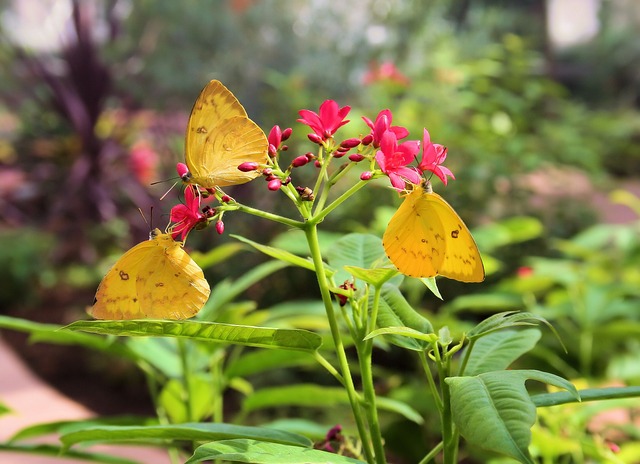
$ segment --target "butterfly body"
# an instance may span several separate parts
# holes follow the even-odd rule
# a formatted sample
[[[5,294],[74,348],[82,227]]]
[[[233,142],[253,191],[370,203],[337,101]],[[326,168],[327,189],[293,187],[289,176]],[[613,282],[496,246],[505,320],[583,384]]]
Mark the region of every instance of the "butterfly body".
[[[448,203],[439,195],[431,190],[431,186],[427,183],[426,188],[417,185],[406,196],[401,206],[391,219],[383,237],[383,245],[390,260],[401,273],[413,277],[432,277],[439,275],[464,282],[480,282],[484,280],[484,269],[481,257],[474,239],[463,221]]]
[[[97,319],[132,319],[147,318],[170,319],[186,319],[196,314],[206,302],[210,293],[210,289],[201,269],[183,249],[181,242],[174,241],[170,234],[162,233],[156,228],[151,234],[150,239],[135,246],[123,255],[107,273],[100,284],[96,293],[94,305],[88,312]]]
[[[260,164],[266,164],[268,160],[268,142],[264,133],[256,123],[249,119],[245,110],[236,98],[223,84],[213,79],[202,91],[194,104],[187,127],[185,139],[185,159],[190,175],[185,181],[207,188],[220,187],[245,183],[259,176],[261,171],[243,172],[237,169],[239,165],[246,162],[256,162]]]

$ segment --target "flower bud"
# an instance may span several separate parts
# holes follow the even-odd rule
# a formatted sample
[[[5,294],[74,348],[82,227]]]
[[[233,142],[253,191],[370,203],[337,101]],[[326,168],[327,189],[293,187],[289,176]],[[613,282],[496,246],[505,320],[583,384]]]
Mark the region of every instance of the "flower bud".
[[[298,186],[297,185],[296,190],[300,196],[301,200],[306,201],[312,201],[314,200],[314,196],[313,191],[311,188],[307,187]]]
[[[360,179],[364,181],[369,180],[372,178],[372,172],[368,171],[364,171],[360,176]]]
[[[190,173],[188,167],[183,163],[177,163],[176,168],[178,174],[181,179],[186,182],[189,178],[190,177]]]
[[[268,189],[272,191],[278,191],[280,188],[282,184],[282,182],[279,178],[275,178],[275,179],[269,181],[268,184]]]
[[[268,150],[269,156],[274,157],[277,153],[277,147],[270,143],[268,146]]]
[[[314,133],[312,133],[307,135],[308,139],[312,142],[321,145],[323,142],[323,138],[320,136]]]
[[[282,185],[287,185],[291,182],[291,178],[289,175],[287,178],[282,181]]]
[[[218,234],[221,235],[224,233],[224,224],[221,220],[217,221],[215,227]]]
[[[344,156],[349,150],[350,149],[340,148],[339,149],[335,151],[332,155],[334,158],[340,158]]]
[[[370,134],[362,138],[361,143],[366,146],[367,145],[371,144],[371,143],[373,140],[373,135]]]
[[[308,152],[304,155],[310,162],[313,158],[314,160],[316,157],[312,152]]]
[[[322,165],[322,164],[319,160],[315,160],[314,164],[316,168],[320,168]]]
[[[349,160],[354,162],[358,162],[362,161],[365,157],[361,154],[358,153],[354,153],[349,156]]]
[[[282,138],[282,132],[279,126],[275,124],[269,133],[268,138],[268,142],[269,144],[274,146],[274,147],[276,151],[281,142]]]
[[[264,176],[268,176],[272,174],[272,169],[270,168],[267,168],[263,169],[262,173]]]
[[[340,147],[348,149],[350,149],[360,145],[361,141],[359,138],[350,138],[345,140],[340,143]]]
[[[216,212],[216,210],[210,206],[208,205],[207,205],[203,207],[202,210],[203,215],[207,218],[211,218],[215,216]]]
[[[232,200],[231,197],[225,194],[221,198],[221,202],[225,203],[229,203]]]
[[[292,128],[287,128],[282,131],[281,140],[283,142],[290,138],[290,137],[292,133]]]
[[[247,172],[254,171],[258,169],[259,165],[257,162],[245,162],[238,166],[238,169],[243,172]]]
[[[303,155],[296,157],[292,162],[292,166],[295,167],[300,167],[305,165],[309,162],[309,158],[304,155]]]

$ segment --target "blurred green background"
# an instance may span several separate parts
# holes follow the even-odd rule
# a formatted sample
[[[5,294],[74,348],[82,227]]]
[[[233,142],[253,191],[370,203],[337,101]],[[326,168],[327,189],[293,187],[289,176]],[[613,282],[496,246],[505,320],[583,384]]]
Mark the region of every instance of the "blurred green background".
[[[148,227],[137,212],[154,210],[154,226],[164,228],[176,193],[157,200],[175,180],[154,185],[150,183],[175,177],[175,163],[183,160],[183,133],[192,103],[206,82],[218,78],[234,92],[251,116],[266,132],[275,124],[294,128],[289,153],[292,158],[309,150],[305,127],[295,122],[299,108],[315,109],[328,98],[353,107],[344,138],[367,133],[360,115],[373,119],[380,109],[392,109],[395,124],[406,126],[417,140],[426,126],[434,141],[449,147],[447,163],[457,177],[447,188],[435,186],[466,220],[487,258],[489,274],[486,283],[472,287],[441,280],[444,306],[408,282],[407,291],[413,304],[462,333],[466,321],[503,309],[525,309],[538,312],[556,325],[570,351],[562,357],[552,336],[535,352],[541,367],[575,378],[587,378],[592,383],[639,383],[640,287],[639,199],[640,183],[640,4],[632,0],[354,0],[347,3],[327,0],[125,1],[6,1],[0,1],[0,302],[4,314],[63,324],[82,317],[104,272],[124,250],[147,237]],[[382,232],[399,201],[381,182],[365,190],[324,223],[331,232]],[[285,269],[247,291],[259,307],[316,295],[314,277]],[[226,215],[226,235],[218,236],[212,228],[189,237],[189,247],[205,251],[230,240],[229,231],[266,244],[286,231],[248,216]],[[266,194],[266,184],[259,180],[229,191],[244,203],[285,214],[293,213],[278,194]],[[242,274],[265,258],[247,252],[205,272],[211,282]]]

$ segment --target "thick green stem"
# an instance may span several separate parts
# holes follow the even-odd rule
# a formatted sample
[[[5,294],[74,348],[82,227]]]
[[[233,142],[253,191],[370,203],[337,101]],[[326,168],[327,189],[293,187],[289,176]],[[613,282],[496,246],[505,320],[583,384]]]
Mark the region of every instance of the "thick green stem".
[[[355,193],[363,187],[367,185],[368,181],[360,181],[346,191],[325,208],[317,214],[312,217],[309,221],[317,224],[321,222],[325,217],[346,200]]]
[[[438,363],[439,369],[440,384],[442,393],[443,408],[442,411],[442,429],[444,449],[443,460],[443,464],[455,464],[457,453],[457,444],[456,435],[454,431],[451,407],[451,399],[449,385],[444,381],[449,375],[449,360],[447,359]]]
[[[321,294],[335,347],[336,352],[343,379],[343,385],[347,392],[349,400],[354,416],[363,447],[363,450],[368,463],[374,463],[374,455],[366,422],[361,409],[358,399],[358,394],[355,388],[338,323],[333,306],[333,300],[330,292],[319,245],[316,223],[308,222],[304,228],[311,255],[314,265],[319,287]]]
[[[304,226],[303,222],[292,219],[282,216],[267,212],[252,208],[248,206],[240,204],[238,204],[233,207],[228,207],[229,211],[234,209],[240,211],[269,220],[283,224],[292,227],[300,229]]]
[[[372,355],[373,339],[357,343],[359,347],[358,354],[361,373],[362,385],[363,389],[368,422],[370,427],[371,438],[375,452],[375,460],[376,464],[385,464],[386,462],[376,403],[376,394],[373,380],[372,365]]]

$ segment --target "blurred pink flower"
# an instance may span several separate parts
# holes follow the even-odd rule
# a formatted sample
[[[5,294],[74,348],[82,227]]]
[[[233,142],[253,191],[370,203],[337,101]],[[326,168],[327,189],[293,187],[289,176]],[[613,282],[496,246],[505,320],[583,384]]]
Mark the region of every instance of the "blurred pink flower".
[[[363,78],[363,83],[366,85],[370,85],[378,82],[382,82],[386,81],[398,84],[402,86],[408,86],[410,83],[410,79],[400,71],[394,63],[390,61],[386,61],[380,64],[376,61],[372,61],[369,66],[369,70],[365,74]]]
[[[389,130],[383,134],[380,145],[380,149],[376,154],[375,158],[382,171],[388,176],[393,187],[398,190],[404,190],[406,181],[415,184],[420,184],[421,180],[421,176],[416,168],[407,166],[415,159],[419,149],[419,143],[416,141],[408,141],[398,144],[396,135],[393,131]]]
[[[157,154],[149,142],[142,140],[135,143],[130,149],[128,162],[129,168],[133,173],[136,178],[141,184],[146,185],[157,179],[157,170],[159,159]]]
[[[431,144],[429,132],[424,128],[423,141],[423,155],[418,167],[420,172],[429,171],[433,173],[447,186],[448,181],[447,175],[448,176],[455,180],[453,173],[448,168],[441,165],[445,160],[447,155],[447,148],[439,144]]]
[[[320,105],[319,114],[309,110],[305,109],[299,111],[301,118],[296,121],[307,125],[312,129],[316,136],[313,141],[322,142],[332,137],[338,129],[350,121],[344,119],[350,111],[350,106],[346,106],[339,108],[338,104],[332,100],[327,100]]]

